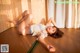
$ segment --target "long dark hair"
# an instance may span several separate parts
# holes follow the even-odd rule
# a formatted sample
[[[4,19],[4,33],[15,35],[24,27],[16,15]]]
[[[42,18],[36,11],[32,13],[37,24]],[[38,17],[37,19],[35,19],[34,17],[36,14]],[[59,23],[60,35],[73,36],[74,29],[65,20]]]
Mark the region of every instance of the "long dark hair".
[[[48,33],[48,35],[54,38],[61,38],[62,37],[64,33],[58,28],[56,26],[52,26],[56,28],[56,29],[55,33],[51,34]]]

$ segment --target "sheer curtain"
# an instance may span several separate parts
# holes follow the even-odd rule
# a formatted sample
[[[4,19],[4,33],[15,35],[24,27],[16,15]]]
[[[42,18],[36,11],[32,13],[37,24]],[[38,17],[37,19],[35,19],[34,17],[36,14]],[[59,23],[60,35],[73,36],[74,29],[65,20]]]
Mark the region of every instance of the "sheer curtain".
[[[56,21],[57,27],[62,28],[80,28],[80,0],[47,0],[48,4],[47,2],[48,8],[48,18],[52,18]]]

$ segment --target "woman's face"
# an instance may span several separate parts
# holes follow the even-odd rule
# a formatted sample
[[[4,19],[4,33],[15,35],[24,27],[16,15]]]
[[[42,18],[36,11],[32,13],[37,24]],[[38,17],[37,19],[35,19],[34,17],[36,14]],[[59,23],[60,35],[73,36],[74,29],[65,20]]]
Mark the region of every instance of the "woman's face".
[[[57,28],[52,26],[50,26],[47,28],[47,32],[50,34],[52,34],[56,32]]]

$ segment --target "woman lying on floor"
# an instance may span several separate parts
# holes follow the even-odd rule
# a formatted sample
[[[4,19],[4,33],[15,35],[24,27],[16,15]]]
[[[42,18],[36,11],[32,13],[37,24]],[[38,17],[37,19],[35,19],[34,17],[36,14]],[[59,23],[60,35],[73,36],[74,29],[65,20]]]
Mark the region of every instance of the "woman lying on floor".
[[[45,38],[49,35],[49,36],[57,38],[57,37],[61,37],[63,33],[57,28],[55,22],[51,19],[49,19],[47,23],[45,24],[47,25],[40,24],[42,23],[38,24],[34,24],[33,21],[32,17],[31,16],[28,12],[29,11],[25,11],[24,14],[23,16],[22,14],[22,19],[21,17],[20,21],[15,22],[17,26],[20,33],[24,36],[27,34],[33,34],[31,35],[37,37],[38,41],[44,45],[50,52],[55,52],[56,48],[55,50],[55,46],[54,48],[52,45],[45,42]]]

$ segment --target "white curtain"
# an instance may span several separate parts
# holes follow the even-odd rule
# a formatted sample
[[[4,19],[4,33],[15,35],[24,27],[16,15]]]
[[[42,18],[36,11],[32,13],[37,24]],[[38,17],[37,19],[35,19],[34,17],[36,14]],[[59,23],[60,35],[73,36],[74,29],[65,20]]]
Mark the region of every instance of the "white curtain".
[[[47,2],[48,6],[48,18],[53,17],[51,18],[55,19],[57,26],[57,27],[62,28],[79,28],[80,26],[80,0],[48,0],[48,4]]]

